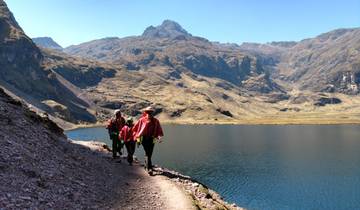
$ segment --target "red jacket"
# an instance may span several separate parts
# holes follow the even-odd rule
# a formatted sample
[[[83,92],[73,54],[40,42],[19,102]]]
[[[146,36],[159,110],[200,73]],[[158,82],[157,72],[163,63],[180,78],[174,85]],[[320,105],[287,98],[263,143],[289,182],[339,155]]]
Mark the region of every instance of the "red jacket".
[[[162,137],[163,136],[163,132],[159,121],[155,118],[154,117],[150,118],[149,118],[145,115],[143,115],[132,128],[134,139],[140,138],[138,137],[142,136],[150,136],[156,138]]]
[[[126,125],[121,129],[119,136],[120,140],[121,139],[125,141],[123,142],[136,141],[134,138],[133,133],[131,128]]]
[[[120,132],[123,127],[125,124],[125,119],[122,117],[118,119],[114,118],[112,118],[108,121],[108,125],[106,127],[109,131],[110,132]]]

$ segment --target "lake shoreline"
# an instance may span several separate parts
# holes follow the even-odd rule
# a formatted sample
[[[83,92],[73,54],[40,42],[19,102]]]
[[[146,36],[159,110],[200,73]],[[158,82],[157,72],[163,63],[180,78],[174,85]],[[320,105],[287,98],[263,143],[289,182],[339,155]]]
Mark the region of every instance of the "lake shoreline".
[[[294,120],[284,121],[278,120],[280,121],[272,120],[259,120],[237,121],[168,121],[164,120],[166,121],[161,121],[161,124],[166,125],[276,125],[280,126],[285,125],[360,125],[360,121],[356,120],[350,121],[320,121],[316,122],[312,121],[300,121]],[[71,126],[67,125],[67,126],[60,125],[64,130],[65,131],[69,131],[84,128],[106,127],[106,122],[96,122],[98,123],[90,124],[72,124]]]

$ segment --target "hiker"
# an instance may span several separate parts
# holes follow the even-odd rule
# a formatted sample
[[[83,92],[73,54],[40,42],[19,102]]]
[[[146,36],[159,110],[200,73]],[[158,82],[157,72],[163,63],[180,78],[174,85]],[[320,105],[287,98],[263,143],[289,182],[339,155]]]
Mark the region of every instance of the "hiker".
[[[161,144],[161,137],[163,136],[163,132],[160,124],[158,120],[153,116],[154,114],[154,109],[151,107],[147,107],[144,111],[142,116],[133,127],[134,139],[136,139],[140,145],[141,144],[142,144],[145,152],[145,167],[149,174],[150,175],[152,175],[152,170],[153,168],[151,159],[155,143],[156,138]]]
[[[130,116],[126,121],[126,125],[124,126],[120,132],[120,139],[125,142],[124,143],[127,151],[127,160],[130,166],[131,164],[132,166],[133,159],[133,155],[135,151],[136,140],[134,138],[132,131],[133,124],[133,120]]]
[[[116,110],[114,111],[114,115],[109,121],[107,127],[110,138],[112,141],[112,145],[113,159],[117,158],[117,152],[119,152],[120,156],[122,155],[121,150],[123,146],[119,138],[119,134],[121,130],[125,124],[125,119],[122,117],[121,112],[120,110]]]

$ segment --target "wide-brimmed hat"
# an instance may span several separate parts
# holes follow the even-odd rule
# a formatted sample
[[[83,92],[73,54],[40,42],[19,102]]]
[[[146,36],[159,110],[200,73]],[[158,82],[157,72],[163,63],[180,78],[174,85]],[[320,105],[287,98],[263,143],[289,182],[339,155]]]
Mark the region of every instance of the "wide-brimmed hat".
[[[116,109],[114,112],[114,116],[115,116],[120,113],[121,113],[121,110],[120,109]]]
[[[147,112],[154,112],[154,109],[150,106],[148,107],[147,107],[142,111]]]

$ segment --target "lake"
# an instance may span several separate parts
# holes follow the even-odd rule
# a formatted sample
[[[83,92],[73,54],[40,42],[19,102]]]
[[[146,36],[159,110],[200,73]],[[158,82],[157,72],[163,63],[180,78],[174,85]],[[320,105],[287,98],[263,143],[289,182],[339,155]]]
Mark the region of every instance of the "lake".
[[[301,126],[297,125],[281,126],[257,125],[165,125],[164,130],[165,134],[164,143],[155,145],[154,158],[154,163],[180,172],[196,179],[218,192],[230,203],[234,202],[240,206],[250,209],[342,209],[360,209],[360,126],[352,125],[307,125]],[[104,128],[86,128],[66,132],[70,139],[89,140],[101,140],[111,146],[107,132]],[[137,151],[137,155],[144,154],[141,146]]]

